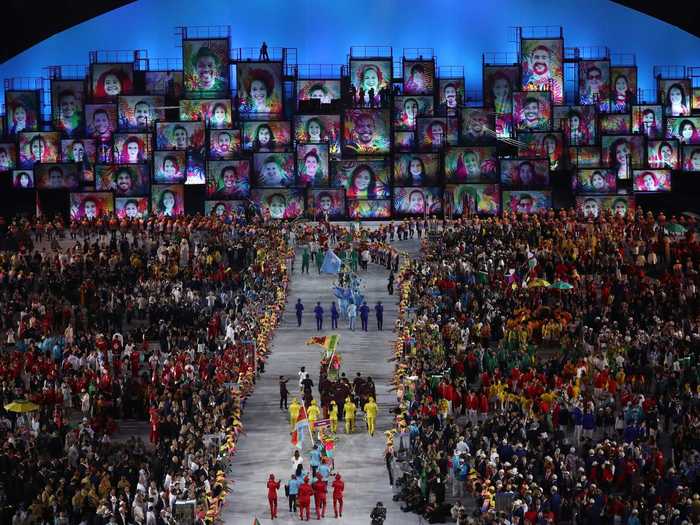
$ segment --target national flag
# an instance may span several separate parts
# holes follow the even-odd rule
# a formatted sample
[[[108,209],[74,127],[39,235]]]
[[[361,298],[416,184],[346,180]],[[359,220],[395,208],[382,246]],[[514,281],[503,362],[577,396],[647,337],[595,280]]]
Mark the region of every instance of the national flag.
[[[341,259],[330,249],[326,251],[323,263],[321,268],[321,272],[324,273],[336,274],[339,273],[342,263]]]
[[[319,419],[314,422],[314,428],[317,429],[326,427],[330,427],[331,423],[330,419]]]
[[[302,448],[303,443],[304,429],[308,428],[309,424],[305,408],[302,406],[299,411],[296,422],[294,431],[292,433],[291,441],[293,445],[299,447],[297,448]]]
[[[316,336],[312,337],[306,341],[306,345],[316,345],[320,346],[325,349],[328,353],[332,353],[336,350],[339,340],[339,335],[334,334],[329,336]]]
[[[260,521],[255,516],[253,523],[253,525],[261,525]]]

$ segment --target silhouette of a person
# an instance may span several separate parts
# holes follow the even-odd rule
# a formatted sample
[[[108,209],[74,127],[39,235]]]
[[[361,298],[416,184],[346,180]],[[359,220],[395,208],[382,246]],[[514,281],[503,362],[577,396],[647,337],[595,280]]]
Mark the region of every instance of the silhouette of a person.
[[[263,41],[263,42],[260,49],[259,60],[264,61],[269,61],[269,57],[267,49],[268,49],[267,45],[265,41]]]

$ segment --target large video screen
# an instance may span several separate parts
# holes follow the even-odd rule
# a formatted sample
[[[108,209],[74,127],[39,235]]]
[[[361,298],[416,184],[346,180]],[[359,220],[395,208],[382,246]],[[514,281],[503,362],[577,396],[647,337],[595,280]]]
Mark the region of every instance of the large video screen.
[[[20,190],[34,189],[35,187],[34,172],[31,169],[27,170],[12,170],[12,188]]]
[[[225,129],[221,130],[209,130],[209,158],[216,160],[231,159],[236,157],[241,151],[241,137],[240,130],[236,129]]]
[[[461,185],[446,185],[444,192],[445,212],[449,216],[475,215],[479,214],[488,215],[496,215],[500,213],[501,197],[499,185],[495,184],[463,184]]]
[[[599,114],[599,127],[601,135],[610,134],[627,134],[631,133],[631,114],[613,113],[608,114]]]
[[[289,121],[248,121],[243,122],[242,133],[242,146],[244,151],[267,152],[279,152],[286,151],[291,146],[291,125]]]
[[[485,65],[483,69],[483,90],[484,104],[487,108],[491,108],[498,114],[504,114],[511,115],[512,111],[513,93],[520,90],[520,67],[518,66]]]
[[[231,214],[236,215],[244,215],[246,211],[247,205],[246,201],[238,200],[228,200],[224,201],[210,200],[204,200],[204,215],[209,216],[224,217]]]
[[[516,131],[545,131],[551,128],[552,112],[549,92],[517,92],[513,94],[513,118]]]
[[[547,159],[530,159],[526,160],[504,159],[500,159],[500,179],[502,184],[509,187],[520,187],[525,188],[549,186],[549,163]]]
[[[0,172],[5,172],[11,170],[17,166],[17,156],[16,145],[13,143],[0,143]]]
[[[304,211],[304,189],[253,189],[251,197],[254,203],[262,210],[263,214],[268,216],[273,219],[293,219],[302,215]]]
[[[578,169],[574,177],[572,177],[572,189],[578,193],[615,193],[617,189],[617,179],[614,174],[609,172],[603,168],[589,168],[585,169]]]
[[[633,213],[635,209],[635,201],[633,196],[621,196],[608,196],[607,197],[593,196],[576,197],[576,210],[585,218],[595,218],[599,217],[602,211],[608,211],[617,216],[624,217],[629,213]]]
[[[150,183],[150,167],[146,164],[128,165],[96,165],[95,186],[97,191],[112,191],[118,196],[144,196],[148,194]]]
[[[184,197],[184,186],[179,184],[173,184],[171,185],[153,185],[151,193],[151,213],[157,216],[173,217],[183,215],[185,210]]]
[[[297,115],[295,119],[295,140],[299,143],[329,143],[329,153],[333,159],[341,157],[340,140],[341,135],[340,128],[340,115]]]
[[[579,70],[578,75],[579,83],[578,87],[579,99],[579,104],[584,105],[596,105],[603,111],[607,111],[609,107],[610,91],[610,62],[607,60],[582,60],[578,62]]]
[[[83,80],[51,80],[51,97],[52,119],[54,129],[61,132],[66,136],[70,137],[82,131],[84,124],[85,84]]]
[[[700,172],[700,147],[696,146],[683,146],[682,151],[683,159],[682,170],[686,172]]]
[[[394,184],[401,186],[433,186],[438,184],[440,172],[440,155],[431,153],[414,153],[410,154],[396,154],[394,157]]]
[[[141,163],[151,160],[152,152],[151,135],[146,133],[115,133],[113,136],[113,146],[115,163],[128,164]]]
[[[153,157],[153,182],[160,184],[176,184],[183,183],[187,180],[186,163],[186,155],[185,151],[155,151]]]
[[[227,160],[225,161],[209,161],[207,164],[207,174],[206,195],[213,199],[224,200],[249,198],[251,189],[250,164],[248,160]]]
[[[659,169],[648,169],[644,170],[633,170],[633,188],[635,192],[646,192],[650,193],[665,192],[671,191],[671,170]]]
[[[39,105],[39,92],[34,90],[16,91],[10,91],[5,91],[6,125],[7,134],[13,136],[23,131],[34,131],[39,129],[38,127],[40,118]]]
[[[666,138],[673,138],[677,139],[683,144],[700,144],[700,117],[668,117],[666,123]]]
[[[553,112],[554,116],[553,129],[563,131],[566,142],[572,146],[591,146],[597,143],[597,111],[595,106],[555,106]]]
[[[98,142],[106,144],[110,142],[112,135],[117,130],[117,108],[116,104],[87,104],[85,107],[86,121],[86,134],[91,137],[95,138]]]
[[[238,109],[242,119],[264,118],[283,114],[283,87],[282,62],[238,62],[237,67],[237,81],[239,105]]]
[[[184,91],[183,71],[174,71],[148,71],[144,72],[144,92],[151,95],[159,95],[166,96],[172,99],[178,99],[182,98]]]
[[[70,217],[74,220],[80,220],[84,219],[91,220],[114,212],[114,198],[112,194],[108,192],[82,192],[78,193],[69,193],[70,209]]]
[[[34,169],[35,185],[39,190],[52,189],[70,189],[74,190],[79,188],[81,184],[78,166],[74,163],[46,163],[42,164],[35,164]]]
[[[564,99],[563,80],[563,39],[521,39],[521,84],[524,91],[550,91],[552,104],[562,104]]]
[[[433,95],[435,87],[435,65],[434,61],[421,61],[409,60],[403,59],[403,93],[409,95]]]
[[[123,219],[143,219],[148,217],[149,213],[149,197],[115,197],[115,212],[118,218]]]
[[[95,164],[97,155],[96,142],[94,139],[61,139],[61,162],[74,162],[84,164]]]
[[[297,80],[297,99],[298,103],[310,100],[320,100],[320,104],[330,104],[341,99],[341,84],[340,80],[333,80],[329,79],[323,80],[306,80]]]
[[[350,59],[350,82],[356,94],[356,103],[361,105],[380,104],[380,91],[390,89],[392,80],[392,63],[391,59]],[[364,100],[359,100],[360,93],[364,95]],[[373,100],[370,101],[370,93],[373,93]]]
[[[659,102],[663,105],[665,115],[673,117],[690,115],[691,111],[691,83],[690,79],[660,79],[658,81],[658,92],[662,98]]]
[[[624,136],[611,136],[602,136],[602,164],[611,168],[612,172],[615,173],[618,179],[622,180],[631,178],[631,168],[639,168],[643,167],[644,157],[644,137],[640,135]]]
[[[160,96],[136,95],[138,96],[122,96],[118,97],[118,107],[119,129],[126,131],[141,131],[151,129],[156,121],[161,121],[165,119],[164,98]]]
[[[134,75],[134,68],[132,63],[121,63],[107,64],[95,63],[91,65],[91,85],[93,100],[100,102],[116,101],[116,97],[120,95],[129,95],[133,93]]]
[[[461,143],[465,145],[484,145],[495,144],[497,140],[497,136],[494,130],[495,126],[494,116],[493,112],[486,108],[472,107],[467,108],[463,108],[461,112]]]
[[[642,134],[651,139],[661,138],[664,134],[662,109],[662,105],[636,105],[632,107],[632,134]]]
[[[417,121],[418,117],[433,116],[434,112],[434,98],[429,96],[396,96],[394,99],[394,113],[393,120],[395,130],[412,130],[416,129]]]
[[[574,168],[578,168],[597,167],[602,165],[601,147],[593,146],[580,146],[576,147],[568,147],[568,161],[570,166]]]
[[[528,191],[504,191],[502,197],[502,204],[504,211],[508,210],[514,213],[525,213],[530,214],[544,211],[552,207],[552,200],[551,191],[537,191],[532,190]]]
[[[345,193],[343,189],[314,189],[308,191],[308,209],[312,218],[317,219],[327,219],[331,220],[344,218],[345,214]]]
[[[677,140],[670,139],[668,140],[649,140],[647,143],[647,163],[650,168],[663,168],[678,169],[680,162],[680,147]]]
[[[378,109],[364,109],[362,110],[347,110],[344,115],[343,136],[343,153],[350,155],[385,154],[390,153],[390,130],[389,111]]]
[[[412,187],[394,187],[394,212],[398,215],[430,215],[442,213],[442,188],[436,187],[426,187],[422,188]]]
[[[391,196],[390,175],[387,160],[359,159],[347,161],[337,161],[333,163],[332,187],[339,188],[344,188],[348,199],[386,199]]]
[[[438,94],[438,114],[449,116],[457,116],[460,108],[464,100],[464,77],[460,78],[440,78],[438,84],[439,89]]]
[[[348,216],[351,219],[375,219],[390,218],[392,215],[391,204],[391,200],[353,200],[347,200]]]
[[[184,76],[183,74],[185,96],[189,98],[217,98],[227,96],[229,89],[229,39],[224,37],[219,39],[185,39],[182,43]]]
[[[324,144],[299,144],[297,147],[297,185],[301,186],[324,187],[328,187],[329,183],[329,162],[328,145]]]
[[[611,94],[609,112],[619,112],[624,113],[629,112],[631,106],[636,103],[637,83],[637,66],[612,66],[610,69],[610,75],[611,81],[610,88]]]
[[[520,158],[548,158],[551,171],[555,171],[563,168],[564,160],[564,145],[563,134],[560,132],[520,132],[518,136],[519,147],[518,154]]]
[[[205,131],[204,122],[197,121],[195,122],[160,122],[156,123],[156,148],[160,150],[177,150],[200,149],[204,147],[205,141]]]
[[[446,182],[456,184],[478,182],[498,182],[498,171],[499,163],[497,155],[496,147],[450,147],[445,154],[445,178]]]
[[[19,149],[19,159],[18,164],[20,168],[31,168],[36,163],[54,163],[59,161],[60,155],[60,134],[57,132],[21,132],[18,139]]]
[[[254,162],[255,186],[276,188],[293,186],[295,181],[295,165],[293,153],[254,153],[253,160]]]
[[[197,100],[187,99],[180,99],[180,121],[204,121],[207,128],[220,129],[230,128],[232,124],[232,108],[230,99]]]

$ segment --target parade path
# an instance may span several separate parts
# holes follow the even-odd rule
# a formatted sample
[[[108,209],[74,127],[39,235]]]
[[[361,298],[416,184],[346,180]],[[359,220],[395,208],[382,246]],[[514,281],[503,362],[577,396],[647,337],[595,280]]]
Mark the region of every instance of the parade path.
[[[249,398],[244,411],[243,422],[246,434],[239,439],[237,454],[232,460],[230,493],[221,517],[225,524],[251,525],[256,516],[262,524],[289,524],[299,522],[298,514],[290,514],[283,486],[291,474],[291,459],[294,449],[290,441],[288,412],[279,409],[279,375],[289,377],[290,402],[293,395],[298,394],[298,369],[304,365],[314,382],[314,397],[318,400],[317,384],[321,348],[304,344],[313,335],[340,334],[339,350],[343,360],[342,369],[350,380],[359,372],[375,380],[379,407],[375,436],[370,438],[361,414],[357,418],[357,432],[348,436],[340,422],[335,457],[336,470],[345,480],[344,517],[335,520],[332,508],[332,488],[328,495],[328,509],[324,522],[368,525],[370,511],[379,500],[388,508],[386,525],[408,525],[420,523],[417,515],[402,512],[393,500],[383,456],[385,445],[384,431],[392,428],[393,416],[388,411],[394,407],[396,398],[390,384],[394,363],[389,362],[395,337],[393,329],[397,313],[397,295],[389,296],[386,288],[389,271],[370,262],[368,271],[358,271],[362,281],[361,289],[370,308],[369,332],[362,332],[358,314],[356,332],[347,329],[347,321],[341,318],[338,331],[331,332],[329,312],[335,276],[318,274],[313,265],[308,275],[300,275],[301,261],[298,255],[290,283],[289,293],[283,319],[275,335],[265,373],[259,378],[253,395]],[[266,483],[270,472],[283,482],[278,494],[278,518],[271,522],[267,498]],[[313,312],[316,301],[320,301],[326,313],[323,332],[317,332]],[[373,308],[378,300],[384,305],[384,330],[378,332]],[[415,239],[399,243],[397,247],[415,257],[419,244]],[[294,305],[300,297],[305,308],[302,328],[297,328]],[[308,466],[309,437],[307,433],[304,443],[304,464]],[[312,500],[312,522],[316,518]]]

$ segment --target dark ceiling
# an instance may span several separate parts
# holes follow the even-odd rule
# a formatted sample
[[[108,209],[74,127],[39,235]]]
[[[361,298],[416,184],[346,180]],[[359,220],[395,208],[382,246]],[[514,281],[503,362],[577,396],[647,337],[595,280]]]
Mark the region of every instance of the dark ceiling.
[[[0,35],[0,64],[28,48],[61,31],[112,10],[130,3],[135,0],[61,0],[57,1],[45,0],[36,5],[26,0],[4,0],[3,12],[6,23]],[[678,9],[669,9],[667,4],[656,1],[622,0],[612,0],[617,3],[657,18],[680,28],[690,33],[700,37],[700,2],[681,2]]]

